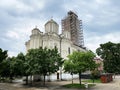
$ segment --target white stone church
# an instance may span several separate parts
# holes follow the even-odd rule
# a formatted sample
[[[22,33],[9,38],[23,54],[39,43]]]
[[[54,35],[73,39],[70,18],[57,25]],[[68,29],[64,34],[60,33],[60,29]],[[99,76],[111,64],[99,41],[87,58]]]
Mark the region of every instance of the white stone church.
[[[62,31],[62,34],[59,34],[59,25],[52,19],[48,21],[45,25],[45,33],[41,32],[37,27],[32,30],[32,33],[30,37],[30,40],[26,42],[26,48],[27,50],[36,48],[43,47],[43,48],[46,47],[51,49],[55,47],[55,46],[57,47],[60,54],[61,54],[62,58],[66,59],[68,55],[74,51],[84,51],[86,50],[76,45],[74,45],[70,39],[71,36],[69,31]]]
[[[65,29],[63,30],[62,28],[62,32],[63,33],[59,34],[59,25],[52,19],[45,23],[45,33],[41,32],[37,27],[32,30],[32,34],[30,36],[30,40],[29,40],[25,43],[26,47],[27,50],[32,49],[38,48],[40,47],[44,47],[42,48],[46,47],[50,49],[54,48],[55,46],[57,47],[60,54],[62,58],[67,59],[67,56],[73,52],[76,51],[86,51],[86,49],[81,46],[82,44],[80,42],[80,38],[83,38],[81,37],[80,37],[80,33],[81,29],[79,28],[80,26],[79,20],[77,15],[73,12],[69,11],[71,12],[68,12],[68,17],[66,19],[62,20],[63,23],[62,24],[63,26],[61,27]],[[63,75],[59,78],[68,79],[71,77],[70,74],[61,74]],[[54,80],[56,76],[54,73],[50,78]],[[58,72],[61,73],[62,73],[62,69]],[[72,18],[72,22],[71,20]]]

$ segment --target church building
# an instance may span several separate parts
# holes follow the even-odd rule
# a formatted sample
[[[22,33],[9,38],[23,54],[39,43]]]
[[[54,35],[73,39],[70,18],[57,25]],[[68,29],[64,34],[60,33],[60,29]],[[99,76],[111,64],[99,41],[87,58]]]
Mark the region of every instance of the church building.
[[[72,42],[71,38],[73,37],[70,30],[62,30],[62,32],[63,33],[59,34],[59,25],[52,19],[50,19],[50,20],[46,22],[44,26],[45,28],[45,33],[42,32],[36,27],[32,30],[32,34],[30,36],[30,40],[29,40],[25,43],[26,47],[27,50],[32,49],[38,48],[40,47],[44,47],[42,48],[46,47],[50,49],[54,48],[55,46],[57,47],[60,54],[62,58],[66,59],[68,55],[75,51],[86,51],[84,47],[77,45],[73,42]],[[80,33],[76,34],[77,35]],[[77,25],[76,27],[78,27]]]

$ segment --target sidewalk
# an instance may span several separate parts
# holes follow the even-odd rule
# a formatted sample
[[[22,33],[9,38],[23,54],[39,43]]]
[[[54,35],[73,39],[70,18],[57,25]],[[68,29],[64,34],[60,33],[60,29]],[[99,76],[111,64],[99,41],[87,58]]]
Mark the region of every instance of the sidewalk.
[[[13,84],[7,83],[0,83],[0,90],[84,90],[82,89],[68,89],[61,87],[63,85],[72,83],[70,79],[70,81],[60,81],[46,82],[46,87],[40,86],[40,84],[39,82],[37,86],[29,87],[31,86],[24,86],[23,84],[19,83],[11,83]],[[90,89],[86,89],[89,90],[120,90],[120,76],[116,76],[114,80],[113,78],[113,81],[109,83],[96,83],[96,86],[95,86]],[[79,80],[74,80],[74,83],[79,83]]]
[[[120,76],[116,76],[114,80],[113,78],[113,81],[109,83],[105,83],[95,84],[97,85],[89,90],[120,90]]]

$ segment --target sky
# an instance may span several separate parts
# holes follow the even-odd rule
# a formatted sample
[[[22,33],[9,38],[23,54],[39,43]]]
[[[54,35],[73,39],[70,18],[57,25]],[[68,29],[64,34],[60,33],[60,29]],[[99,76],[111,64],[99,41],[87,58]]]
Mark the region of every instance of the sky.
[[[83,26],[84,41],[85,47],[86,47],[94,52],[99,46],[99,44],[101,44],[105,43],[109,41],[116,43],[120,43],[120,0],[0,0],[0,47],[4,50],[8,50],[9,57],[10,56],[16,56],[17,54],[21,52],[26,53],[25,42],[29,40],[29,36],[31,35],[31,30],[37,26],[40,30],[44,32],[44,24],[49,20],[52,18],[59,24],[59,29],[61,33],[61,19],[65,18],[66,15],[67,17],[67,12],[71,10],[72,11],[73,11],[77,14],[79,19],[82,20]]]

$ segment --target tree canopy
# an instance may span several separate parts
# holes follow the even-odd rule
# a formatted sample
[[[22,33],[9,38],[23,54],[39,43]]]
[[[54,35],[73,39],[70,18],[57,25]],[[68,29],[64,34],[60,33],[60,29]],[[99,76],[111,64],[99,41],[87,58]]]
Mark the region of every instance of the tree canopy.
[[[96,53],[103,59],[104,67],[105,72],[112,73],[120,73],[120,43],[118,43],[106,42],[108,43],[100,44],[100,47],[96,49]]]
[[[52,49],[45,48],[39,47],[41,48],[33,49],[28,50],[27,54],[25,56],[23,53],[19,53],[16,57],[8,57],[7,59],[7,51],[2,51],[4,50],[0,49],[0,67],[1,65],[0,72],[0,77],[8,77],[12,80],[13,77],[20,76],[26,76],[26,85],[28,82],[28,76],[37,75],[35,74],[43,75],[44,77],[44,85],[45,83],[45,76],[47,75],[51,75],[49,74],[54,73],[58,71],[60,66],[62,66],[62,64],[63,62],[61,57],[56,47]]]
[[[80,85],[81,83],[81,73],[86,71],[89,70],[93,70],[95,67],[95,61],[93,61],[94,57],[95,57],[94,53],[90,52],[92,51],[84,52],[75,52],[77,51],[74,52],[68,56],[68,61],[67,59],[64,63],[64,68],[66,72],[74,73],[78,73],[79,75]]]
[[[5,50],[3,51],[0,47],[0,63],[5,59],[7,58],[8,54],[7,55],[7,50]]]
[[[54,49],[50,49],[39,47],[41,48],[35,49],[33,49],[29,50],[26,56],[26,61],[28,61],[28,63],[29,67],[27,71],[32,75],[35,74],[39,74],[44,76],[44,84],[45,82],[45,76],[47,75],[51,75],[49,74],[54,73],[59,70],[59,67],[62,66],[62,59],[58,52],[57,48],[55,47]]]
[[[4,65],[4,63],[3,63],[8,56],[7,51],[8,50],[2,50],[0,47],[0,80],[2,75],[3,75]]]

